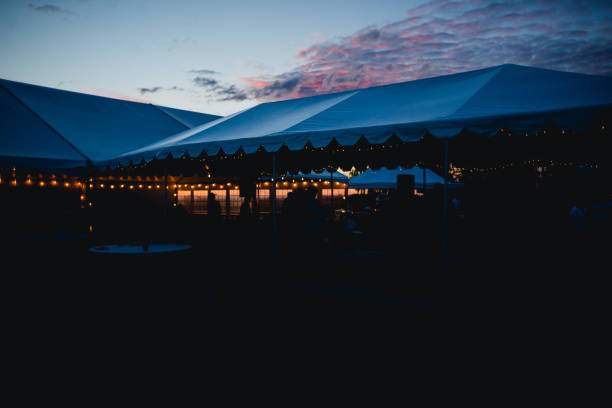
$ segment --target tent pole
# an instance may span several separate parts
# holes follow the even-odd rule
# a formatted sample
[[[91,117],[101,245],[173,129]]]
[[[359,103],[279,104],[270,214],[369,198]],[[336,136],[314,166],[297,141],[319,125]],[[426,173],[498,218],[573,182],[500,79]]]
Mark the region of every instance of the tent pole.
[[[331,186],[331,206],[332,212],[334,209],[334,189],[333,172],[331,167],[330,170],[330,180]]]
[[[448,162],[449,164],[448,155],[448,141],[444,141],[444,178],[443,201],[443,229],[442,252],[442,287],[446,288],[447,266],[447,256],[448,224],[447,220],[448,216],[448,170]]]
[[[167,209],[168,205],[167,198],[168,198],[167,193],[168,186],[167,179],[168,181],[167,174],[167,166],[165,162],[164,165],[164,190],[163,217],[163,238],[164,242],[168,242],[168,236],[167,213]]]
[[[422,191],[424,195],[426,191],[426,169],[424,163],[423,165],[423,182]]]
[[[277,213],[276,209],[277,205],[276,200],[276,177],[277,179],[276,170],[276,152],[272,152],[272,188],[271,192],[272,204],[272,213],[273,235],[273,261],[275,265],[278,263],[277,254]]]

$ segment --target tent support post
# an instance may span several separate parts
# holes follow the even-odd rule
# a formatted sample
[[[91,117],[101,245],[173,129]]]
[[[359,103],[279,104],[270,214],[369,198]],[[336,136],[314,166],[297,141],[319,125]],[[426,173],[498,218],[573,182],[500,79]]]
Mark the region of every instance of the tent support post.
[[[426,169],[424,163],[423,165],[423,180],[422,191],[423,195],[425,194],[426,190]]]
[[[331,192],[331,206],[332,212],[334,209],[334,187],[333,174],[333,170],[330,166],[330,174]]]
[[[168,232],[167,217],[167,213],[168,201],[167,203],[168,196],[167,192],[168,186],[167,179],[168,181],[167,172],[167,166],[168,165],[164,164],[164,193],[163,200],[164,198],[163,207],[163,240],[164,242],[168,242]]]
[[[276,152],[272,152],[272,188],[271,192],[272,204],[272,223],[273,229],[272,233],[273,237],[273,262],[276,266],[278,262],[277,252],[277,217],[276,184],[276,180],[277,176],[276,171]]]
[[[447,261],[448,222],[448,169],[449,165],[448,152],[448,141],[444,141],[444,178],[443,201],[443,225],[442,254],[442,287],[446,288],[447,266],[448,259]]]

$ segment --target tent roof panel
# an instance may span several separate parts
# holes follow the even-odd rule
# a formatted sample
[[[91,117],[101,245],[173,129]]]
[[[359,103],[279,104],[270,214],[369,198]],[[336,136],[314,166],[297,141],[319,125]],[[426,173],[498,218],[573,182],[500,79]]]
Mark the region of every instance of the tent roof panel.
[[[86,158],[78,152],[42,121],[31,111],[8,92],[4,87],[0,86],[0,110],[3,118],[10,118],[10,120],[0,120],[0,151],[1,161],[4,165],[25,166],[30,167],[33,163],[30,159],[34,157],[44,160],[44,167],[64,167],[85,166]]]
[[[65,139],[89,159],[95,162],[111,159],[125,152],[150,144],[189,128],[189,123],[204,122],[218,117],[170,108],[157,107],[152,105],[61,90],[0,79],[0,84],[10,91],[14,96],[54,129]],[[1,119],[3,123],[13,122],[13,117],[2,114]],[[31,151],[31,158],[41,154]],[[22,128],[27,130],[27,124]]]
[[[606,105],[612,103],[612,78],[600,76],[572,73],[536,68],[529,68],[508,64],[469,99],[464,105],[449,117],[453,119],[472,117],[480,117],[532,113],[546,111],[552,111]]]

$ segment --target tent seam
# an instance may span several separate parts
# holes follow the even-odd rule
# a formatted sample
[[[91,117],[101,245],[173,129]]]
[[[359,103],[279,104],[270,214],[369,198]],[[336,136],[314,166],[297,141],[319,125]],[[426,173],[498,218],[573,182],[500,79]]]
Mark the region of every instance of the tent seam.
[[[191,129],[192,128],[185,123],[172,115],[161,108],[153,104],[148,104],[151,106],[155,108],[169,117],[185,127],[187,131],[187,129]]]
[[[453,111],[452,115],[448,115],[447,117],[455,114],[469,103],[484,87],[500,73],[504,66],[502,65],[497,68],[497,72],[493,75],[474,92],[465,102],[454,111]]]

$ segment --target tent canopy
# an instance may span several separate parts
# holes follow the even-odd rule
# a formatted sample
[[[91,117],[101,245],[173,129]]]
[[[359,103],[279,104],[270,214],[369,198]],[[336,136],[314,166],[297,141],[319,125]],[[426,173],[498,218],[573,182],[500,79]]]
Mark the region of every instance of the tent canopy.
[[[465,129],[483,136],[491,136],[504,126],[518,132],[533,132],[546,127],[552,119],[559,127],[577,130],[586,129],[601,113],[600,107],[612,107],[612,78],[564,72],[508,64],[479,70],[407,82],[331,94],[260,104],[254,107],[185,131],[145,147],[125,153],[112,162],[123,164],[166,157],[170,153],[176,158],[186,153],[196,158],[203,152],[211,156],[221,152],[232,154],[241,149],[246,153],[252,153],[262,147],[268,151],[276,151],[284,144],[291,150],[300,150],[309,142],[316,148],[327,146],[334,139],[342,145],[353,145],[363,136],[371,143],[383,143],[393,134],[404,141],[417,141],[427,132],[438,138],[454,137]]]
[[[88,160],[94,162],[108,160],[128,150],[138,148],[174,134],[218,118],[217,116],[146,104],[55,89],[0,79],[0,165],[39,168],[68,168],[85,166]]]
[[[400,167],[393,169],[387,169],[385,166],[377,170],[369,169],[362,173],[351,178],[349,183],[349,187],[358,189],[365,188],[397,189],[397,175],[413,175],[415,180],[415,188],[422,189],[425,181],[425,189],[432,189],[437,184],[444,184],[444,179],[440,176],[429,169],[425,169],[425,176],[422,168],[415,166],[407,169]],[[448,183],[451,184],[458,184],[456,183]]]

